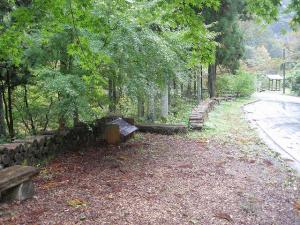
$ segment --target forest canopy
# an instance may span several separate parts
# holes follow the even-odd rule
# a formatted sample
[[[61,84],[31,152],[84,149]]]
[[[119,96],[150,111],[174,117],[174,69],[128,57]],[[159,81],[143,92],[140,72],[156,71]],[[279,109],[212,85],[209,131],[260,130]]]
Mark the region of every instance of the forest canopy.
[[[256,19],[268,22],[274,21],[278,17],[281,1],[277,0],[185,0],[181,1],[141,0],[1,0],[0,5],[0,137],[13,139],[16,135],[33,134],[50,129],[63,129],[67,126],[75,125],[81,121],[91,121],[108,113],[120,113],[133,115],[149,120],[154,120],[158,117],[167,117],[172,110],[177,108],[182,98],[193,99],[199,98],[199,76],[202,68],[208,68],[208,87],[211,97],[215,96],[215,77],[218,66],[232,73],[239,71],[239,60],[244,56],[243,35],[237,22]],[[288,8],[294,11],[293,26],[299,23],[300,7],[298,0],[293,0]]]

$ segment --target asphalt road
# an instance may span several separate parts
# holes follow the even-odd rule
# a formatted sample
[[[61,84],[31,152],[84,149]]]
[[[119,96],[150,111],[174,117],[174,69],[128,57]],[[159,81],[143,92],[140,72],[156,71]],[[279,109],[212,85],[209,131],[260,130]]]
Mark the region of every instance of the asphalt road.
[[[258,93],[254,96],[259,100],[256,102],[248,105],[244,107],[248,119],[259,128],[262,137],[269,146],[274,150],[279,152],[285,158],[300,172],[300,97],[285,96],[275,92],[265,92],[261,93]]]

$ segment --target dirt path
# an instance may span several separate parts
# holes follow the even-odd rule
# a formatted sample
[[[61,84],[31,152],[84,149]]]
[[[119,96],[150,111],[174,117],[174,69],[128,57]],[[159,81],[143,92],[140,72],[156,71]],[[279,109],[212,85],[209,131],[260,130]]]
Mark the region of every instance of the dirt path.
[[[300,191],[295,191],[296,185],[290,183],[292,177],[274,166],[270,160],[260,155],[254,158],[246,158],[235,145],[230,144],[216,143],[212,144],[200,142],[181,137],[171,137],[147,134],[143,136],[139,135],[137,139],[119,148],[109,148],[91,149],[83,154],[75,153],[60,156],[43,170],[42,175],[36,179],[37,193],[35,198],[20,204],[6,204],[0,206],[2,214],[6,214],[0,218],[0,223],[5,224],[173,224],[270,224],[295,225],[300,223],[294,204]]]
[[[104,147],[91,149],[83,152],[65,154],[60,156],[43,168],[41,175],[35,181],[37,192],[35,198],[19,204],[13,203],[0,205],[0,224],[85,224],[89,225],[108,224],[135,224],[182,225],[186,224],[217,225],[227,224],[244,225],[300,225],[300,183],[294,172],[286,166],[286,162],[268,149],[257,135],[242,118],[241,107],[246,101],[238,101],[223,104],[210,114],[210,118],[203,132],[190,133],[187,137],[152,135],[154,134],[137,135],[135,139],[119,147]]]

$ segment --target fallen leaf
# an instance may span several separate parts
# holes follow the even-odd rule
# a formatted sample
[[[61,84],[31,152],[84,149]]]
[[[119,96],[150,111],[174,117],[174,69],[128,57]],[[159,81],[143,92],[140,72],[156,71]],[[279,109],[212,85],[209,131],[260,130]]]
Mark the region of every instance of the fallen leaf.
[[[129,159],[127,156],[120,156],[116,159],[123,161],[125,161]]]
[[[294,203],[294,206],[296,210],[300,211],[300,199]]]
[[[80,217],[80,221],[84,221],[86,218],[86,216],[82,214]]]
[[[42,186],[43,189],[49,189],[54,188],[59,186],[59,183],[52,181],[51,181],[47,183]]]
[[[195,224],[199,223],[200,222],[196,219],[192,219],[191,221],[190,219],[190,223]]]
[[[72,199],[67,201],[68,205],[74,208],[85,207],[87,205],[85,201],[80,199]]]
[[[223,219],[228,221],[229,222],[233,222],[233,220],[231,216],[232,215],[230,215],[226,213],[220,213],[222,212],[218,213],[214,216],[220,219]]]
[[[108,197],[109,199],[113,199],[114,198],[112,194],[109,194]]]

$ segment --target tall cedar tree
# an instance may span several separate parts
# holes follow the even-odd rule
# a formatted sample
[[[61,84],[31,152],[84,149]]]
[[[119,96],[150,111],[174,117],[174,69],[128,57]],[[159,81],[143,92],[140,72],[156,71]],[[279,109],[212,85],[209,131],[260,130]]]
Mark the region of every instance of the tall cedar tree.
[[[217,48],[216,53],[215,64],[211,64],[208,68],[209,80],[208,79],[209,91],[210,97],[215,97],[216,92],[215,90],[216,74],[216,70],[219,65],[227,69],[232,73],[235,73],[239,67],[239,61],[242,57],[244,52],[243,37],[239,29],[238,25],[239,15],[243,9],[243,4],[241,0],[222,0],[220,9],[217,13],[214,11],[208,9],[204,11],[204,14],[207,24],[216,23],[211,29],[218,34],[216,41],[220,44]]]

